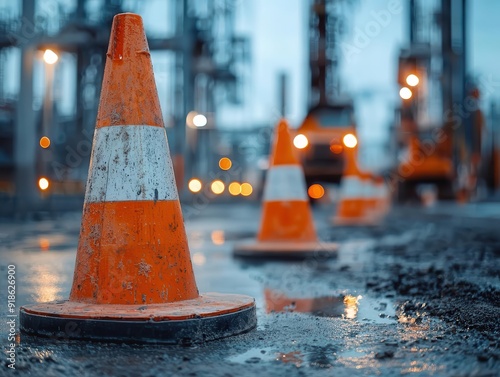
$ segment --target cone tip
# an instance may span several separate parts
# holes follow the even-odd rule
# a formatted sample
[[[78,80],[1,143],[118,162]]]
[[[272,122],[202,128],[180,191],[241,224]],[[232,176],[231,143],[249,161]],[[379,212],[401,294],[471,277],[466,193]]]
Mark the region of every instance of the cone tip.
[[[126,58],[135,58],[137,53],[149,53],[149,49],[143,25],[142,17],[140,15],[132,13],[121,13],[114,16],[107,56],[113,60],[122,60]]]
[[[142,21],[142,17],[138,14],[133,13],[129,12],[124,12],[126,13],[120,13],[115,15],[113,19],[115,21],[119,21],[126,18],[138,20]]]
[[[288,122],[285,118],[281,118],[277,124],[278,132],[288,131],[289,130],[289,126]]]

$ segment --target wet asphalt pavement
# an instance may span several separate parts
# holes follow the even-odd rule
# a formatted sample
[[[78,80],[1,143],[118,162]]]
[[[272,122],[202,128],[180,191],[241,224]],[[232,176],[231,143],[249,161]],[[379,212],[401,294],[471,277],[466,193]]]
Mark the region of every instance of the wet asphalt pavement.
[[[395,209],[380,226],[352,228],[330,226],[328,220],[333,212],[331,207],[314,208],[316,223],[321,239],[340,242],[341,248],[337,258],[328,260],[314,258],[298,262],[248,262],[234,259],[231,254],[233,242],[255,235],[259,214],[258,205],[210,205],[195,217],[189,216],[186,224],[199,292],[222,292],[246,294],[257,298],[258,328],[243,335],[198,345],[162,346],[103,343],[37,338],[18,334],[16,346],[16,370],[9,369],[6,353],[2,354],[0,376],[96,376],[233,376],[276,375],[299,376],[405,375],[428,376],[500,376],[500,204],[482,204],[466,206],[440,205],[432,209],[406,207]],[[0,343],[4,351],[8,351],[7,283],[7,265],[16,265],[16,306],[67,298],[71,284],[79,229],[80,213],[69,213],[23,224],[0,219],[0,314]]]

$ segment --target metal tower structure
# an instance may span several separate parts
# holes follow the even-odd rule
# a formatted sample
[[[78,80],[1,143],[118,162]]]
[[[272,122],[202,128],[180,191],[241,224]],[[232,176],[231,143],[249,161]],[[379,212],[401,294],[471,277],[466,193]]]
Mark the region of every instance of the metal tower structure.
[[[112,18],[115,14],[126,11],[137,11],[136,7],[144,7],[147,3],[133,3],[132,8],[125,9],[121,0],[109,0],[98,3],[82,0],[77,0],[75,8],[68,14],[54,14],[51,20],[41,20],[38,6],[43,0],[22,0],[21,17],[10,17],[0,14],[0,27],[4,32],[0,38],[0,49],[15,47],[21,49],[21,73],[19,94],[14,104],[17,110],[11,124],[0,127],[0,151],[9,156],[4,165],[0,165],[0,180],[11,179],[15,184],[15,211],[22,215],[42,208],[36,182],[39,174],[39,153],[46,153],[38,148],[40,115],[32,109],[33,98],[34,63],[37,51],[49,48],[74,55],[76,63],[76,93],[75,114],[71,119],[54,119],[54,123],[65,124],[58,129],[65,133],[66,142],[60,146],[51,146],[51,160],[57,164],[68,154],[67,148],[76,149],[84,134],[91,135],[99,101],[99,94]],[[192,111],[206,114],[208,118],[207,128],[215,129],[217,103],[221,101],[221,94],[235,93],[234,87],[239,84],[236,67],[245,57],[244,51],[248,41],[234,33],[234,19],[235,7],[232,0],[213,0],[202,2],[195,0],[177,0],[168,3],[168,10],[163,19],[173,24],[171,35],[147,35],[151,51],[170,51],[174,56],[172,103],[163,107],[171,109],[173,122],[169,122],[173,157],[179,183],[183,182],[189,176],[192,165],[202,163],[195,152],[202,143],[196,142],[205,130],[189,130],[186,126],[186,115]],[[86,172],[89,155],[84,155],[79,168]],[[190,133],[199,133],[193,142],[189,138]],[[58,179],[65,175],[60,170]],[[0,60],[0,73],[4,71]],[[2,111],[10,107],[3,106]]]
[[[431,164],[418,164],[417,172],[400,183],[402,187],[411,185],[412,189],[420,182],[437,183],[440,198],[452,198],[454,194],[454,187],[461,169],[471,157],[472,143],[472,117],[460,111],[467,95],[466,68],[467,25],[466,18],[467,0],[410,0],[409,5],[409,45],[400,51],[398,81],[401,86],[400,95],[402,99],[399,115],[399,128],[397,137],[400,148],[409,145],[411,140],[431,146],[425,154],[425,161],[434,160],[433,164],[441,167],[442,174],[430,168]]]

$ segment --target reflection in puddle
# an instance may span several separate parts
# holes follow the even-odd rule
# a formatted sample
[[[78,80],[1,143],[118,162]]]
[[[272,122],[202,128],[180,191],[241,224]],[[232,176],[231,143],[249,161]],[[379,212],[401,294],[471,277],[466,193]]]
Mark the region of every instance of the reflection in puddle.
[[[298,368],[304,367],[325,368],[329,368],[333,366],[333,361],[335,358],[335,354],[334,349],[330,346],[323,347],[312,347],[312,350],[304,352],[304,351],[278,352],[278,350],[271,348],[253,348],[241,354],[233,356],[228,358],[229,361],[242,364],[250,364],[263,362],[267,362],[291,364]]]
[[[43,251],[48,251],[50,247],[50,243],[49,239],[45,238],[46,237],[41,237],[40,239],[39,237],[39,241],[40,249]]]
[[[408,367],[404,368],[401,370],[401,374],[405,374],[418,373],[428,372],[430,374],[428,375],[434,374],[438,371],[443,370],[445,366],[438,366],[434,364],[429,364],[424,362],[416,361],[412,361]]]
[[[278,312],[296,312],[310,314],[320,317],[331,317],[350,319],[356,319],[368,320],[377,323],[389,323],[394,321],[395,313],[392,305],[388,305],[384,302],[380,303],[364,298],[360,295],[356,296],[350,295],[310,297],[303,298],[293,297],[289,297],[282,292],[266,288],[264,292],[267,313]]]
[[[366,353],[360,350],[356,349],[350,349],[352,350],[347,350],[343,352],[341,352],[338,356],[339,358],[354,359],[366,356]]]
[[[341,317],[344,313],[343,297],[337,297],[329,296],[313,298],[294,298],[288,297],[284,294],[278,291],[274,291],[270,289],[265,289],[264,293],[266,304],[266,310],[268,313],[273,312],[293,312],[308,313],[322,317]]]
[[[233,356],[228,358],[229,361],[242,364],[249,364],[263,362],[282,362],[288,364],[294,364],[298,369],[303,363],[303,356],[300,351],[294,351],[287,353],[273,351],[273,349],[269,347],[264,348],[254,348],[247,351],[241,354]]]
[[[254,348],[247,351],[241,354],[233,356],[228,358],[229,361],[237,363],[256,363],[262,361],[272,361],[276,360],[275,353],[271,352],[272,348],[268,347],[266,348]]]
[[[283,362],[283,363],[292,364],[296,366],[297,368],[301,366],[303,362],[303,356],[300,351],[292,351],[294,352],[284,353],[277,353],[277,357],[276,359]]]
[[[345,295],[347,296],[344,296],[343,302],[345,306],[344,313],[345,318],[350,319],[355,319],[357,315],[358,311],[359,300],[363,297],[361,296],[357,296],[357,297],[349,295]]]
[[[42,235],[36,236],[30,236],[26,237],[20,242],[16,242],[16,247],[23,251],[35,252],[44,251],[42,252],[51,251],[57,251],[74,250],[76,247],[75,239],[70,238],[66,235],[61,234],[57,234],[43,233]],[[9,249],[14,249],[14,247],[9,247]]]
[[[32,270],[31,280],[34,290],[33,298],[35,302],[39,303],[53,301],[62,299],[61,290],[63,279],[58,275],[48,266],[35,266]]]

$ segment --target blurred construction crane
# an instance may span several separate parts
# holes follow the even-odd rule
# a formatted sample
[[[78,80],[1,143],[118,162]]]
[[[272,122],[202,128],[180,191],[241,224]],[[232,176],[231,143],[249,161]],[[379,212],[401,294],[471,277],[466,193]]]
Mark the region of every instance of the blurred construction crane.
[[[343,172],[345,139],[357,142],[353,103],[349,96],[342,91],[339,67],[341,52],[341,42],[347,31],[348,14],[352,1],[346,0],[313,0],[311,3],[309,21],[309,65],[310,73],[309,108],[306,118],[296,131],[294,142],[304,169],[307,185],[319,185],[323,182],[339,182]]]
[[[423,183],[436,185],[439,198],[450,199],[456,196],[469,196],[477,183],[481,158],[481,143],[484,120],[478,104],[480,94],[473,82],[467,79],[466,53],[467,43],[467,0],[410,0],[409,5],[409,44],[400,52],[399,61],[398,82],[400,86],[401,105],[399,109],[395,137],[400,151],[406,151],[393,175],[393,180],[399,187],[399,199],[405,200],[416,196],[417,186]]]

